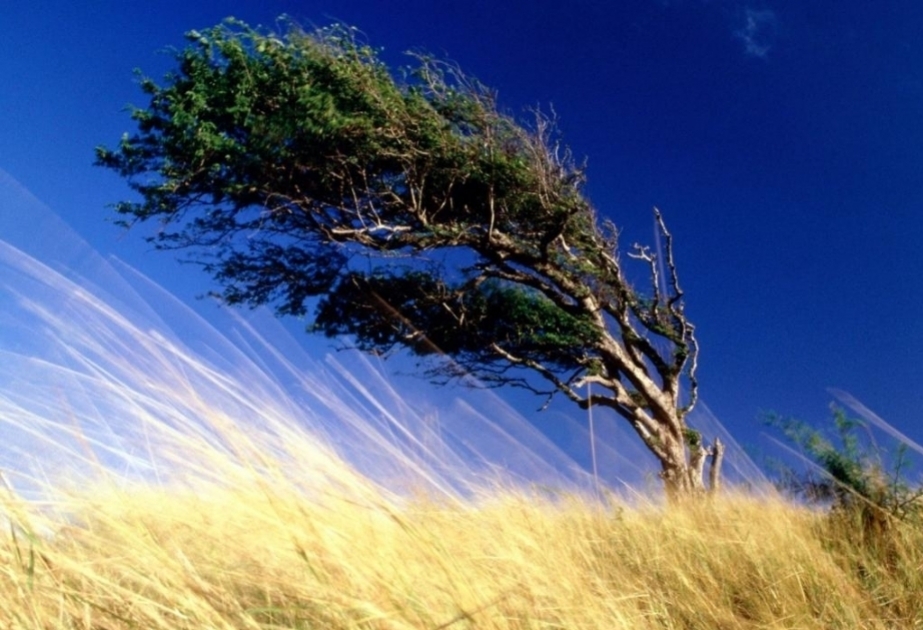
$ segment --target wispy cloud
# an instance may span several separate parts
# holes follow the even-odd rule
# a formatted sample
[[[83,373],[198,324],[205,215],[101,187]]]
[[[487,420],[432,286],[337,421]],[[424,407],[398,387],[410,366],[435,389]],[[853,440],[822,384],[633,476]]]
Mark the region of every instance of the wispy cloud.
[[[780,23],[777,13],[763,4],[767,0],[652,0],[665,10],[675,9],[688,4],[698,5],[705,9],[719,12],[727,21],[733,37],[742,43],[746,55],[766,59],[776,42]],[[758,7],[753,6],[753,2],[760,3]]]
[[[767,57],[775,38],[778,26],[778,19],[774,11],[767,9],[755,9],[748,7],[743,10],[743,24],[734,31],[734,36],[744,43],[745,52],[749,55],[763,59]]]

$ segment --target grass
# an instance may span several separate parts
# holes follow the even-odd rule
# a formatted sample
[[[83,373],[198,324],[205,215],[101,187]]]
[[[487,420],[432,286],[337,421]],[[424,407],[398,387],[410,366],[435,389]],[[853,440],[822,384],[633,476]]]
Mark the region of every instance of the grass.
[[[190,334],[209,355],[209,360],[159,332],[163,322],[115,310],[83,284],[77,284],[0,242],[0,262],[16,271],[4,276],[5,325],[17,324],[19,344],[0,349],[0,453],[6,490],[0,490],[0,629],[142,629],[563,629],[910,628],[923,626],[923,531],[897,522],[883,534],[869,532],[848,513],[823,514],[769,495],[733,494],[668,510],[636,497],[630,502],[490,481],[463,460],[429,423],[416,421],[416,434],[401,424],[405,400],[377,387],[375,379],[354,377],[352,392],[367,391],[365,399],[329,387],[318,372],[301,369],[256,336],[235,345],[203,327]],[[493,418],[475,426],[476,415],[466,416],[465,432],[447,433],[467,450],[480,432],[491,448],[514,461],[512,434],[491,423],[503,410],[495,404]],[[243,350],[263,347],[305,394],[307,402],[290,398],[264,371],[270,359],[251,360]],[[154,288],[159,313],[171,307],[185,327],[198,320]],[[372,464],[362,474],[338,452]],[[522,445],[522,461],[532,464],[536,454]]]
[[[296,471],[290,457],[254,462],[195,447],[197,466],[159,483],[123,480],[99,468],[95,479],[55,485],[54,498],[44,503],[28,502],[9,493],[1,505],[12,523],[0,545],[0,628],[192,628],[460,628],[702,628],[907,628],[923,625],[923,532],[898,525],[880,545],[856,535],[858,524],[789,503],[779,498],[729,495],[713,501],[667,510],[653,504],[603,503],[576,495],[550,496],[494,486],[468,498],[391,495],[317,447],[306,433],[302,444],[288,434],[288,455],[303,452],[313,458]],[[227,442],[257,447],[260,437],[225,426]],[[176,450],[197,443],[174,434]],[[327,456],[319,482],[315,463]]]

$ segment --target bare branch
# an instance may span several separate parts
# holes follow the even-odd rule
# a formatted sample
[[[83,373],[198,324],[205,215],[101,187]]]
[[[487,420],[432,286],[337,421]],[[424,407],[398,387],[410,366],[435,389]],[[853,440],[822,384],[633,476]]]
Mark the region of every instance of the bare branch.
[[[514,365],[528,367],[553,384],[555,388],[573,401],[579,404],[585,404],[585,399],[578,394],[576,390],[561,379],[550,369],[538,362],[530,359],[516,356],[505,350],[497,344],[494,343],[489,346],[491,350]]]

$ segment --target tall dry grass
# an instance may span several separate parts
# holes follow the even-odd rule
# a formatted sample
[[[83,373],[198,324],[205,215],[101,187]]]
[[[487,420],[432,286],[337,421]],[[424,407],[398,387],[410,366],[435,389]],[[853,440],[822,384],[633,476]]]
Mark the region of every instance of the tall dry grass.
[[[0,504],[0,629],[171,629],[648,628],[906,628],[923,625],[923,533],[897,523],[885,536],[869,536],[845,514],[832,518],[771,496],[733,495],[670,510],[634,496],[629,503],[566,491],[491,481],[486,474],[499,458],[518,466],[519,478],[540,479],[528,471],[559,471],[540,455],[549,451],[520,427],[470,413],[454,434],[421,420],[410,430],[394,391],[375,399],[372,380],[356,378],[346,394],[293,364],[268,344],[262,358],[250,359],[245,349],[262,347],[259,337],[232,344],[200,327],[188,335],[201,349],[193,353],[164,328],[167,307],[184,328],[198,320],[153,287],[154,314],[108,271],[102,277],[124,306],[116,309],[85,281],[75,281],[0,241],[0,299],[4,334],[0,339],[0,466],[5,466]],[[295,400],[263,371],[275,364],[307,394]],[[485,448],[471,448],[479,433]]]
[[[586,497],[494,487],[470,497],[397,496],[354,473],[345,463],[290,434],[288,454],[306,454],[300,472],[288,461],[242,460],[217,450],[189,452],[198,466],[159,484],[126,481],[101,470],[96,479],[57,483],[46,502],[25,501],[8,492],[1,506],[11,523],[0,545],[0,628],[190,628],[518,628],[909,628],[923,624],[923,534],[897,526],[885,545],[856,537],[857,525],[770,497],[735,496],[670,510],[652,504],[601,502]],[[227,439],[254,447],[259,441],[250,431]],[[325,457],[323,481],[316,475],[318,457]]]

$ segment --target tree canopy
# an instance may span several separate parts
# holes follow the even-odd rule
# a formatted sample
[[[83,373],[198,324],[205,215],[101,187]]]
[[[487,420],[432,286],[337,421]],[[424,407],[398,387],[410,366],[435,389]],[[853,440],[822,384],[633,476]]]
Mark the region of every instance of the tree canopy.
[[[154,219],[160,225],[151,239],[160,249],[183,249],[215,277],[228,304],[273,305],[279,313],[311,317],[311,328],[330,336],[347,336],[366,351],[387,352],[399,347],[430,358],[429,375],[437,379],[472,374],[488,385],[515,385],[548,395],[561,393],[580,406],[607,406],[626,419],[662,464],[662,475],[671,494],[700,490],[705,456],[712,451],[715,481],[720,460],[720,443],[710,450],[684,420],[696,401],[697,340],[686,316],[669,233],[658,210],[654,215],[665,242],[664,260],[638,244],[629,253],[651,274],[648,291],[636,290],[627,279],[619,256],[616,227],[601,220],[583,192],[586,172],[557,140],[553,120],[537,111],[527,124],[499,110],[494,93],[452,65],[423,55],[413,55],[414,65],[397,78],[350,28],[338,26],[307,32],[293,26],[283,35],[228,21],[209,30],[189,32],[187,48],[176,52],[176,69],[160,82],[145,77],[140,84],[150,103],[131,112],[138,129],[113,148],[98,147],[96,162],[124,176],[141,198],[114,204],[126,224]]]

